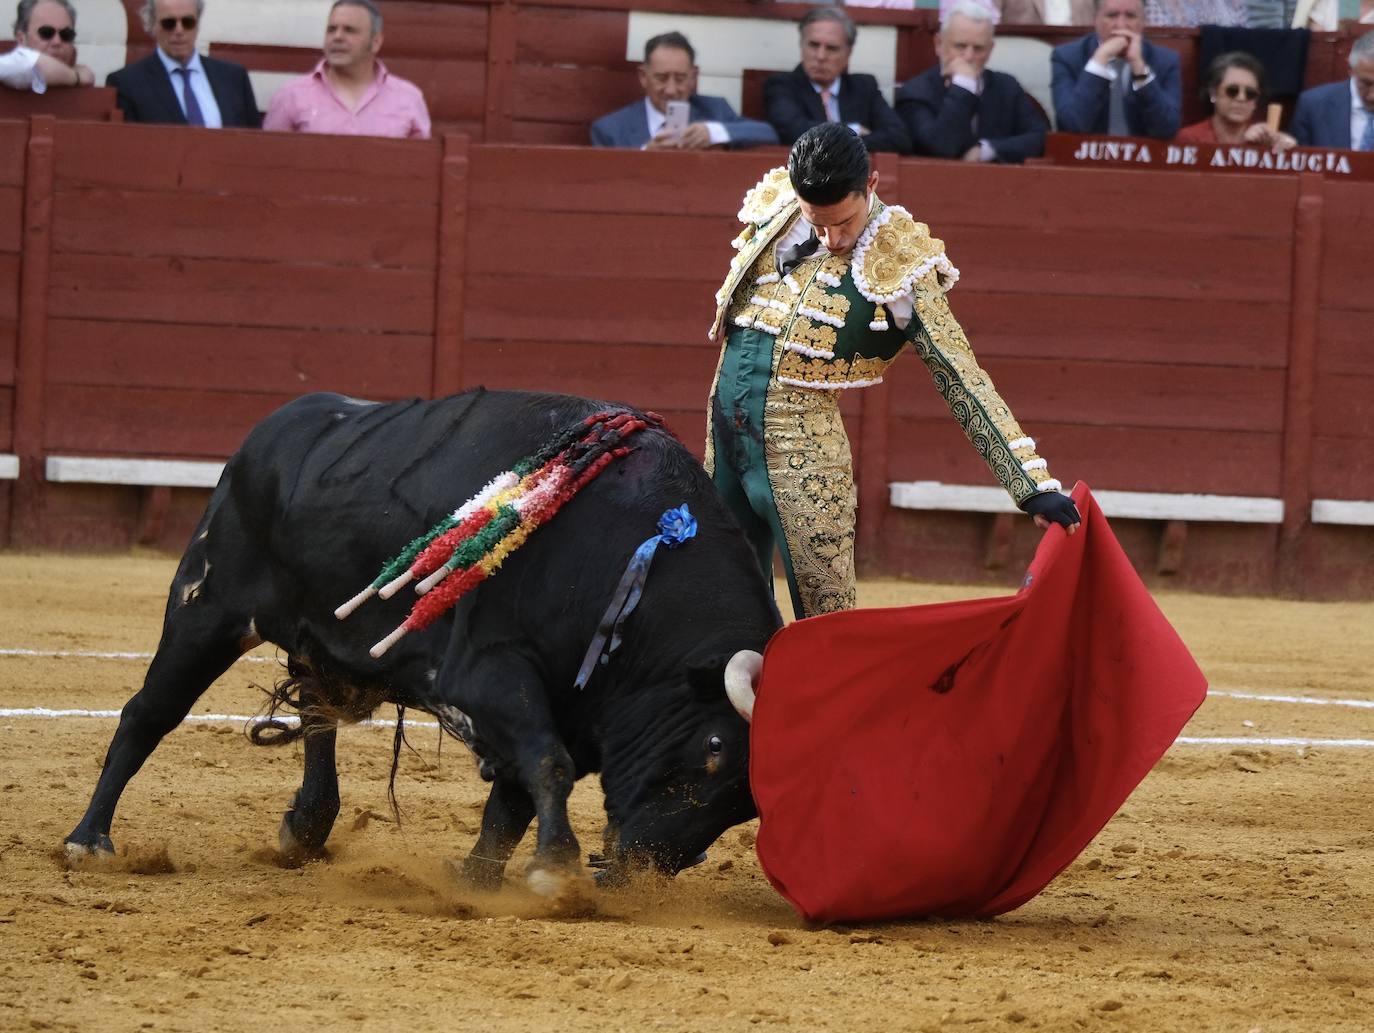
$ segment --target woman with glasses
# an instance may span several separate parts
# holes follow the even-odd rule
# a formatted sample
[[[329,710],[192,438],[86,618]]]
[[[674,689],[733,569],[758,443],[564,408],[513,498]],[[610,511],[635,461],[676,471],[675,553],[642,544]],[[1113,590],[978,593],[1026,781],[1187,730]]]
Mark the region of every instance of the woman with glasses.
[[[1278,153],[1296,145],[1296,140],[1290,135],[1271,128],[1264,122],[1255,120],[1265,93],[1263,65],[1255,58],[1245,52],[1233,51],[1218,56],[1209,65],[1206,77],[1205,96],[1214,110],[1210,117],[1182,129],[1175,138],[1175,142],[1230,145],[1247,144],[1269,147]]]

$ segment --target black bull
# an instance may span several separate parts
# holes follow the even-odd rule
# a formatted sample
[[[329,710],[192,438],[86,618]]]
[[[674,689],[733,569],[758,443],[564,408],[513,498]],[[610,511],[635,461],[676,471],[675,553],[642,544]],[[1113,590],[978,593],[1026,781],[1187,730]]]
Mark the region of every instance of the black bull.
[[[652,426],[629,439],[636,450],[612,463],[447,616],[373,660],[367,649],[402,621],[416,597],[408,588],[386,602],[375,597],[342,622],[332,610],[369,582],[392,555],[507,469],[604,405],[576,397],[477,391],[450,398],[379,405],[325,393],[302,397],[263,420],[229,461],[172,582],[161,639],[141,689],[125,705],[88,810],[66,842],[72,856],[113,852],[109,831],[121,792],[163,737],[181,722],[207,687],[245,652],[265,640],[284,650],[303,717],[304,776],[278,835],[284,852],[304,857],[321,852],[340,808],[334,752],[338,717],[358,718],[385,701],[433,714],[470,743],[492,783],[478,840],[461,869],[477,885],[498,885],[512,851],[537,817],[537,845],[529,874],[561,881],[579,867],[580,849],[567,817],[566,800],[577,777],[600,771],[605,798],[610,882],[647,863],[674,874],[728,828],[755,815],[747,780],[748,726],[726,699],[722,670],[737,651],[760,650],[781,622],[755,557],[700,466],[672,436]],[[574,677],[628,560],[666,510],[684,503],[699,520],[699,534],[676,550],[660,549],[619,649],[579,692]]]

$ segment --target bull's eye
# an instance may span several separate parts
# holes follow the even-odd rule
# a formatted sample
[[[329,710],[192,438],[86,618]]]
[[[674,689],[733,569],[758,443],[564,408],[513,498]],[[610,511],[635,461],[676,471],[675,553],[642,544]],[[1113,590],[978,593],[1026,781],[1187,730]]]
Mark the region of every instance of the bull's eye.
[[[708,752],[713,755],[718,755],[723,751],[724,743],[722,739],[717,735],[709,735],[706,741],[705,745]]]

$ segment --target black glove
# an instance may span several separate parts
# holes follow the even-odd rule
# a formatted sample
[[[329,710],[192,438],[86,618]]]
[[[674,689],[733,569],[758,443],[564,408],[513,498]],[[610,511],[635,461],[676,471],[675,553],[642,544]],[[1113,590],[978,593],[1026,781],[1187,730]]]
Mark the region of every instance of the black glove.
[[[1080,514],[1071,498],[1058,491],[1043,491],[1031,496],[1020,505],[1023,511],[1032,517],[1042,516],[1051,522],[1067,528],[1080,523]]]

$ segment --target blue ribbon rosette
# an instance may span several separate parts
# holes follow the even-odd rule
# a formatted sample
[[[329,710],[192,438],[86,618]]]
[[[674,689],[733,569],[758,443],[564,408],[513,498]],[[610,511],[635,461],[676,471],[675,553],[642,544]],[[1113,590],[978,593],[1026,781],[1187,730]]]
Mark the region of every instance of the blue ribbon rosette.
[[[597,667],[606,665],[621,643],[623,626],[639,602],[651,563],[660,545],[675,549],[696,535],[698,524],[685,504],[665,511],[657,522],[658,532],[640,545],[631,558],[586,653],[575,682],[575,687],[580,690],[585,687]]]

